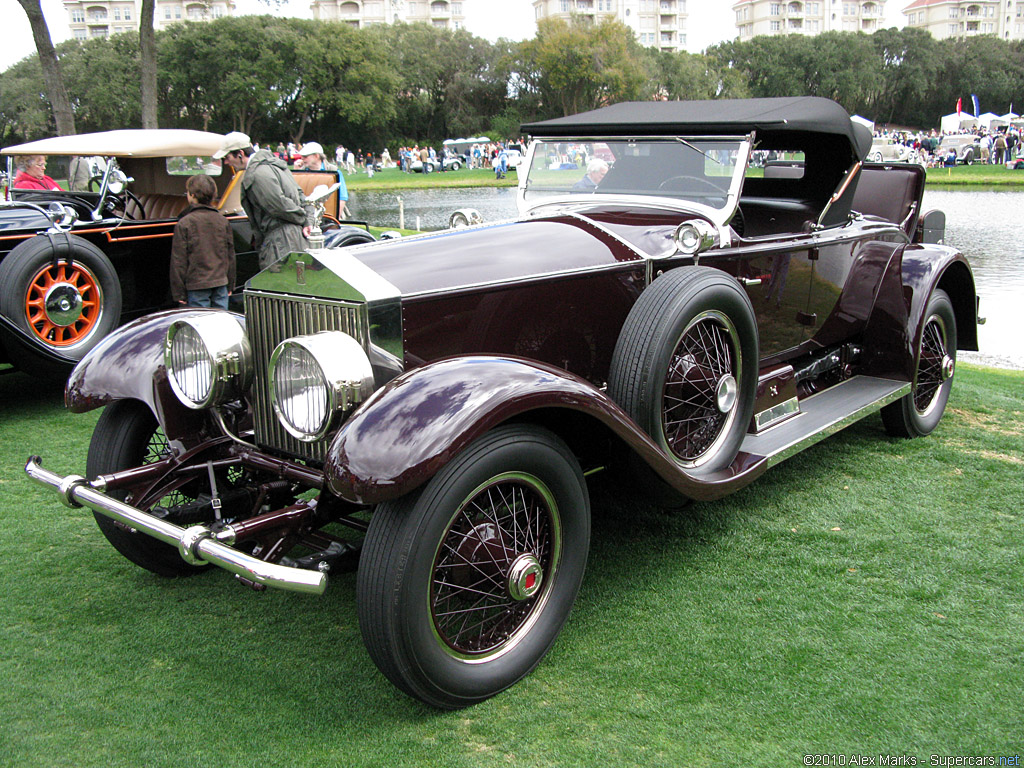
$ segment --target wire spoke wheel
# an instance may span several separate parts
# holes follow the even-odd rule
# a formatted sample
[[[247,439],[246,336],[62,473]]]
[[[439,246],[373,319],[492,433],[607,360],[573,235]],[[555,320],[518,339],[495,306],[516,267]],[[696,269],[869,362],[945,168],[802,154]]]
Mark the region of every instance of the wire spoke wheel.
[[[546,592],[545,583],[556,569],[560,550],[560,528],[557,507],[549,489],[536,477],[518,474],[499,476],[476,491],[456,513],[442,540],[435,558],[430,595],[432,621],[438,638],[451,653],[458,657],[486,657],[499,653],[515,641],[529,625],[537,607],[543,603]]]
[[[739,357],[735,329],[727,317],[719,312],[708,312],[700,315],[687,327],[673,352],[666,376],[663,395],[662,424],[666,439],[673,454],[683,463],[696,464],[712,450],[735,416]]]
[[[917,354],[917,366],[913,391],[899,400],[884,407],[880,412],[887,434],[900,437],[915,437],[927,435],[935,429],[942,417],[950,394],[954,374],[957,343],[956,317],[952,303],[947,293],[936,287],[929,298],[920,332]]]
[[[373,662],[390,681],[411,696],[437,707],[460,708],[493,696],[528,674],[548,652],[567,618],[583,577],[589,544],[590,506],[585,480],[574,453],[557,436],[539,426],[525,423],[499,426],[471,442],[421,488],[375,507],[360,558],[356,592],[361,632]]]
[[[913,394],[915,408],[921,415],[926,415],[935,404],[938,391],[948,376],[949,357],[947,349],[946,328],[943,319],[937,315],[931,315],[928,320],[923,331],[916,389]]]
[[[734,461],[752,415],[757,386],[758,330],[752,305],[742,286],[728,274],[709,266],[682,266],[659,275],[639,297],[626,318],[615,347],[608,377],[608,393],[663,450],[676,467],[694,475],[709,475],[725,469]],[[652,471],[631,460],[636,488],[662,507],[678,508],[681,500],[677,491]]]

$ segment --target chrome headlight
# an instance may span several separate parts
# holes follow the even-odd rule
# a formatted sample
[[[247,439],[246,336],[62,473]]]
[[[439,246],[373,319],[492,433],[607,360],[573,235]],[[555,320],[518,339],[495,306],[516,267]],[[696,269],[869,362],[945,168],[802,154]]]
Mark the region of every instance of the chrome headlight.
[[[373,392],[373,374],[371,365],[363,348],[354,338],[340,331],[326,331],[315,334],[287,339],[278,345],[270,359],[270,389],[273,408],[280,422],[291,435],[305,442],[318,440],[328,433],[339,417]]]
[[[713,246],[715,242],[717,233],[714,227],[706,221],[699,219],[693,219],[680,224],[677,228],[675,234],[675,242],[680,252],[685,255],[695,255]]]
[[[211,312],[179,319],[170,324],[165,340],[164,361],[172,389],[183,404],[194,409],[203,409],[236,399],[249,389],[253,375],[253,367],[251,347],[240,323],[229,313]]]

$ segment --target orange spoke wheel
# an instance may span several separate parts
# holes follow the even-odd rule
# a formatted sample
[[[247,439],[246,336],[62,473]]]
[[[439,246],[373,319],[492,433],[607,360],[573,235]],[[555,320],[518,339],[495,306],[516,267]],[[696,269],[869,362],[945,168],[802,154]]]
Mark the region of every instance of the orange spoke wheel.
[[[56,265],[48,264],[38,270],[29,283],[25,298],[25,315],[32,332],[48,346],[64,347],[76,344],[87,338],[93,330],[100,316],[102,307],[102,293],[99,282],[94,273],[79,262],[61,262]]]

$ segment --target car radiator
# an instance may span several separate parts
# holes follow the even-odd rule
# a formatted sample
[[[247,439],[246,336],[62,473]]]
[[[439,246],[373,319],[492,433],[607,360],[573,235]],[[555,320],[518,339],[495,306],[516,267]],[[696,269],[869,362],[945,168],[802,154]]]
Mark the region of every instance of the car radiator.
[[[311,443],[302,441],[288,433],[275,415],[271,401],[269,382],[269,366],[271,355],[279,343],[288,338],[325,331],[343,331],[367,347],[366,307],[362,304],[299,296],[292,296],[248,290],[245,294],[246,327],[254,358],[255,376],[253,387],[254,431],[256,443],[262,447],[295,457],[322,463],[330,438]]]

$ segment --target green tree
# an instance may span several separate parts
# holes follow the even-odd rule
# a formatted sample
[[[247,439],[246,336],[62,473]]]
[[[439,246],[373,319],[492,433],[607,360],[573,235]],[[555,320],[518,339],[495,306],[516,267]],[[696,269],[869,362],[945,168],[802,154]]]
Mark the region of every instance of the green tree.
[[[74,115],[63,79],[61,68],[41,7],[41,0],[18,0],[28,18],[40,63],[47,94],[50,101],[58,135],[68,135],[76,133]]]
[[[301,139],[307,126],[312,126],[319,138],[354,143],[361,134],[377,143],[382,141],[396,114],[394,94],[399,89],[399,78],[383,49],[377,46],[369,35],[342,23],[314,23],[302,37],[298,47],[299,55],[304,62],[316,62],[317,66],[305,67],[298,75],[292,107],[296,140]]]
[[[676,53],[649,48],[644,48],[646,67],[650,75],[649,92],[671,100],[686,100],[724,98],[741,98],[748,95],[746,80],[739,71],[728,65],[723,66],[713,57],[683,52]]]
[[[29,56],[7,70],[0,79],[0,144],[6,146],[47,136],[52,130],[52,111],[43,83],[42,69],[37,56]]]
[[[641,49],[629,28],[616,21],[606,20],[596,25],[574,16],[570,22],[551,18],[539,20],[537,37],[522,44],[520,73],[525,87],[538,93],[545,116],[564,116],[625,100],[651,98],[654,94],[643,91],[648,79]]]
[[[70,91],[74,96],[73,102],[78,126],[82,131],[89,132],[120,128],[143,127],[138,83],[140,54],[138,37],[130,32],[106,38],[95,38],[82,42],[70,41],[61,45],[62,57],[66,64],[66,80]]]
[[[880,65],[880,75],[873,85],[870,101],[871,106],[862,111],[864,115],[881,124],[893,123],[923,126],[929,125],[937,115],[929,115],[925,107],[927,95],[937,81],[941,64],[938,45],[934,38],[924,30],[909,28],[900,30],[893,28],[876,31],[871,38]]]

